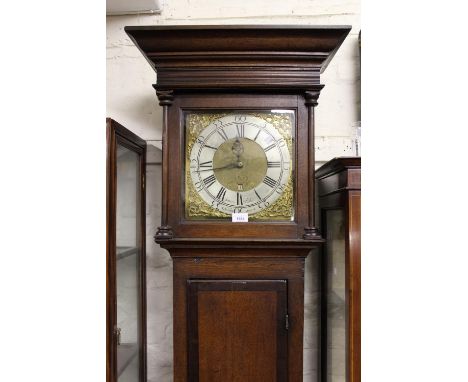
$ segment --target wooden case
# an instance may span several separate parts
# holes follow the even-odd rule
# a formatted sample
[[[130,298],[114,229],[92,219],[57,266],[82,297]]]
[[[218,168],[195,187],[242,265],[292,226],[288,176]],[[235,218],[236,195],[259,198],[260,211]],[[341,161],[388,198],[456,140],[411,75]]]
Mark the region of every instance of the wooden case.
[[[176,238],[224,238],[293,239],[302,238],[320,241],[321,237],[315,226],[314,205],[314,110],[321,90],[320,75],[326,67],[351,29],[347,26],[152,26],[124,27],[127,33],[157,73],[156,93],[163,108],[163,199],[162,224],[155,236],[157,240]],[[228,221],[210,222],[185,220],[182,206],[184,198],[182,179],[184,166],[183,135],[183,110],[267,110],[279,109],[293,109],[296,113],[294,163],[297,173],[295,177],[295,220],[291,222],[266,221],[235,225]]]

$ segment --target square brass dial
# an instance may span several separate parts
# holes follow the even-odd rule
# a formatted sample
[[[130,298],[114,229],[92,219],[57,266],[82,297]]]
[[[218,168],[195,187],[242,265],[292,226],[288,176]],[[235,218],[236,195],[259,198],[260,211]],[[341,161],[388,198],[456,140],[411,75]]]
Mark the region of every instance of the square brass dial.
[[[291,110],[240,111],[186,111],[185,116],[185,218],[189,220],[231,220],[232,214],[240,212],[248,213],[250,221],[294,221],[294,147],[295,113]]]

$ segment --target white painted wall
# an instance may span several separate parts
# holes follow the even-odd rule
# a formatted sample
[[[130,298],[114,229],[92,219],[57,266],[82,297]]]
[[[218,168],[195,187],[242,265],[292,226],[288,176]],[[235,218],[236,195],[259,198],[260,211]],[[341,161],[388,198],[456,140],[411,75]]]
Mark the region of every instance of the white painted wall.
[[[316,157],[318,165],[336,156],[352,154],[353,125],[360,119],[360,85],[358,47],[357,40],[360,27],[360,2],[356,0],[293,0],[285,1],[263,0],[238,1],[200,0],[162,0],[162,13],[158,15],[123,16],[107,17],[107,114],[153,145],[160,147],[162,110],[158,105],[154,90],[151,85],[157,81],[155,73],[126,35],[123,29],[125,25],[205,24],[317,24],[352,25],[352,30],[322,77],[325,87],[321,94],[316,112]],[[152,165],[147,168],[147,231],[148,293],[148,382],[172,382],[172,264],[167,253],[154,243],[152,237],[160,220],[160,166]],[[309,256],[306,266],[304,355],[304,382],[317,381],[318,352],[318,315],[317,252]],[[157,162],[160,155],[150,145],[150,161]]]

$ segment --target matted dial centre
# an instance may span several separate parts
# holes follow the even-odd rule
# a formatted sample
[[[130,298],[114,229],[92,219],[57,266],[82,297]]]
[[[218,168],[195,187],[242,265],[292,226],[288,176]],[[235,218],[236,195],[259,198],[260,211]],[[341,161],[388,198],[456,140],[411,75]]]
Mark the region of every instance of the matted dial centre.
[[[213,171],[218,181],[226,188],[233,191],[247,191],[252,189],[259,185],[265,178],[267,170],[267,158],[265,153],[261,146],[252,140],[245,138],[233,138],[226,141],[219,146],[213,157]]]

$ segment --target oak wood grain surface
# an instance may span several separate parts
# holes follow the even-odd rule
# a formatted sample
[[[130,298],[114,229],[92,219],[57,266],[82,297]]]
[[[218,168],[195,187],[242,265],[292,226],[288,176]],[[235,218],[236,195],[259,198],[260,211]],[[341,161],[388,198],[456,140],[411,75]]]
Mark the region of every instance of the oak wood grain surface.
[[[194,381],[250,381],[254,382],[286,381],[287,375],[286,355],[287,343],[287,330],[285,326],[285,319],[287,312],[287,280],[189,280],[188,284],[189,332],[189,380]]]

